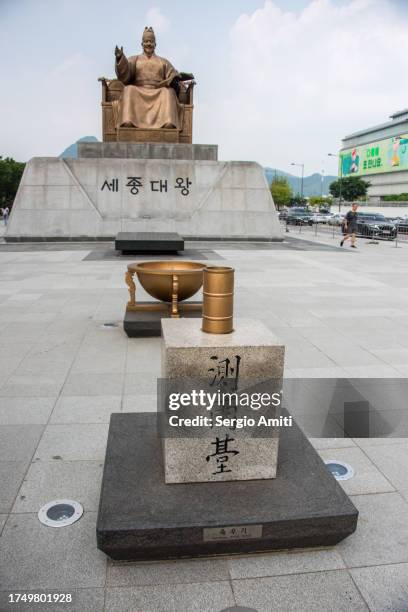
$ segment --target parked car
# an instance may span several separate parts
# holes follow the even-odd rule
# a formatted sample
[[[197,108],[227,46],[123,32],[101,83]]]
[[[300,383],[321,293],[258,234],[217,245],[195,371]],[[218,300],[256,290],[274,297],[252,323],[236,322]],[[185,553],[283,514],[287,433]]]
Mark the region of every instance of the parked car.
[[[331,225],[339,226],[343,223],[345,215],[341,213],[334,213],[328,220],[328,224]]]
[[[320,223],[318,224],[325,223],[323,224],[328,223],[328,221],[331,217],[333,215],[328,214],[318,213],[313,213],[312,215],[313,223]]]
[[[398,229],[398,232],[405,234],[408,233],[408,219],[404,218],[406,219],[400,219],[397,221],[395,223]]]
[[[395,224],[387,220],[384,215],[377,213],[360,213],[359,211],[357,221],[357,233],[362,236],[369,237],[378,237],[390,239],[394,239],[397,231]]]
[[[293,208],[287,213],[286,223],[294,225],[313,225],[313,220],[312,215],[307,209],[303,208]]]

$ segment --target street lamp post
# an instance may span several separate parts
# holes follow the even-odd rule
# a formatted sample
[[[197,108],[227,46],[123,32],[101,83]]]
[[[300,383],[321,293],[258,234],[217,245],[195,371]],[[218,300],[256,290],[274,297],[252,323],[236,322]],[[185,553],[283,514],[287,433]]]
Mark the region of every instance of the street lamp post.
[[[339,213],[341,212],[342,194],[342,181],[343,177],[342,170],[342,156],[340,155],[335,154],[331,153],[328,153],[328,156],[335,157],[337,157],[340,161],[340,174],[339,193]]]
[[[301,181],[301,199],[303,202],[303,191],[304,173],[304,163],[298,164],[300,163],[293,163],[292,161],[291,165],[294,166],[298,166],[302,168]]]

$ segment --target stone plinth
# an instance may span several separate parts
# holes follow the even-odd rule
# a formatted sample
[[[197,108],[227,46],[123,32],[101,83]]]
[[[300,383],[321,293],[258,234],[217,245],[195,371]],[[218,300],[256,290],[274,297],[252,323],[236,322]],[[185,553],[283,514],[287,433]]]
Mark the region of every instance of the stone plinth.
[[[356,528],[358,513],[354,505],[327,469],[323,462],[296,424],[282,430],[280,445],[278,475],[276,479],[245,481],[168,485],[164,484],[162,456],[156,422],[157,415],[151,413],[113,414],[111,417],[97,523],[97,547],[115,560],[140,560],[178,558],[222,554],[241,554],[290,548],[332,546],[354,532]]]
[[[208,411],[206,406],[180,407],[177,412],[170,409],[165,396],[163,407],[162,422],[164,426],[161,430],[166,483],[197,482],[211,482],[276,478],[279,436],[279,426],[258,427],[260,417],[279,419],[280,405],[253,409],[247,406],[227,406],[223,410],[218,402]],[[238,318],[234,323],[234,331],[229,334],[209,334],[201,331],[202,320],[162,320],[162,377],[167,385],[167,393],[189,393],[193,389],[204,389],[208,393],[244,392],[251,396],[260,392],[272,394],[281,391],[284,362],[284,347],[260,321]],[[193,429],[189,426],[177,425],[180,421],[172,419],[175,426],[169,425],[171,417],[192,418],[198,415],[210,419],[201,426]],[[254,419],[253,426],[236,427],[237,423],[231,422],[225,426],[216,426],[218,416],[229,418]]]
[[[218,157],[218,145],[186,144],[146,143],[104,142],[84,142],[78,144],[78,158],[111,158],[134,159],[155,159],[198,160],[217,161]]]
[[[262,166],[252,162],[227,162],[169,159],[83,158],[76,160],[65,160],[57,158],[33,158],[26,165],[14,203],[5,237],[6,241],[33,240],[112,239],[120,232],[176,232],[185,238],[217,238],[282,240],[282,231]]]

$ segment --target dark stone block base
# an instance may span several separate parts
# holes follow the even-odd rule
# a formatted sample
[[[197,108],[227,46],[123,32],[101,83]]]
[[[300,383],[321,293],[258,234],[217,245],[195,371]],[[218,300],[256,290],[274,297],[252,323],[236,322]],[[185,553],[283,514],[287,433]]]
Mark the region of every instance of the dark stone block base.
[[[97,524],[97,547],[115,560],[139,560],[176,558],[334,545],[355,531],[358,513],[351,501],[328,471],[317,453],[297,426],[282,429],[279,456],[278,477],[273,480],[263,480],[210,483],[165,484],[160,441],[156,429],[156,415],[152,413],[113,414],[111,418]],[[249,537],[238,539],[228,527],[240,527],[240,531],[246,528]],[[227,536],[217,532],[224,527]]]
[[[126,309],[123,325],[124,330],[128,337],[161,337],[161,318],[170,318],[169,310],[163,303],[163,309],[154,311],[127,311]],[[182,303],[178,306],[182,317],[193,318],[201,318],[202,314],[201,310],[194,310],[190,311],[183,308],[184,304]],[[140,302],[141,305],[157,304],[157,302]],[[199,302],[188,302],[188,304],[199,304]]]
[[[115,250],[125,253],[176,253],[184,250],[184,240],[178,233],[154,232],[121,232],[116,236],[115,243]]]

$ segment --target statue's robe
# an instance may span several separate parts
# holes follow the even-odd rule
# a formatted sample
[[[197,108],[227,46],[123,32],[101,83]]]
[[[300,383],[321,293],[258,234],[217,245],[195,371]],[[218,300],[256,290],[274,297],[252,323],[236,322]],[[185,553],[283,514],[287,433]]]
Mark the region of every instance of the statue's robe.
[[[180,76],[169,61],[154,54],[150,58],[143,54],[127,58],[123,54],[120,60],[116,62],[116,73],[119,80],[125,85],[120,99],[113,104],[116,127],[120,127],[127,122],[138,128],[152,128],[173,127],[181,130],[183,107],[179,102],[175,90],[170,85],[174,78]]]

